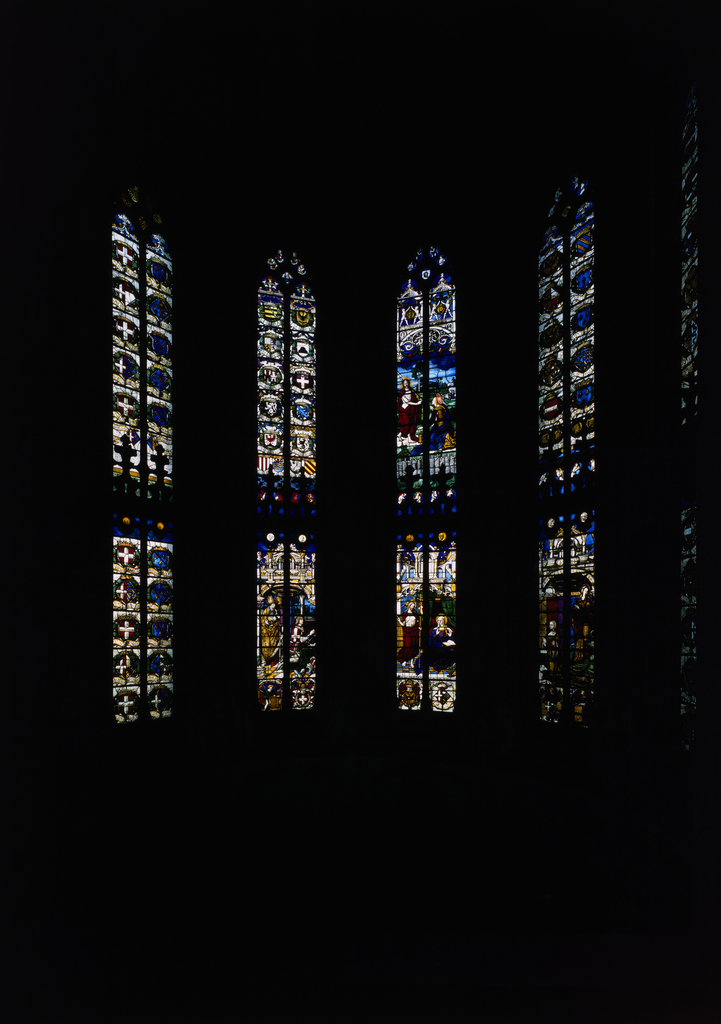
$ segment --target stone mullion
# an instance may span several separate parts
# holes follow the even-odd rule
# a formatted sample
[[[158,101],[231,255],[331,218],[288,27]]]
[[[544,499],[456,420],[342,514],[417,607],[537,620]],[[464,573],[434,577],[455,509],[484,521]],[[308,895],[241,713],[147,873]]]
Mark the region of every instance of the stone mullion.
[[[290,546],[291,536],[289,531],[292,490],[291,483],[291,397],[290,374],[291,357],[290,304],[291,297],[288,289],[281,284],[283,295],[283,382],[282,386],[283,408],[283,464],[282,505],[284,521],[283,538],[283,582],[282,605],[282,635],[281,639],[283,664],[282,675],[282,710],[289,712],[292,708],[289,679],[290,639]]]
[[[147,412],[148,408],[147,395],[147,312],[146,307],[147,295],[146,244],[141,237],[139,259],[139,318],[140,322],[139,359],[140,439],[139,485],[141,535],[140,596],[140,630],[141,634],[140,657],[140,694],[141,718],[148,719],[147,679],[148,616],[147,609],[147,557],[148,511],[147,507],[148,475],[147,457],[148,443]]]
[[[421,626],[420,645],[422,667],[421,711],[427,713],[432,710],[429,689],[429,673],[427,649],[430,627],[429,543],[430,501],[431,496],[430,477],[430,458],[428,434],[429,424],[429,282],[423,282],[422,287],[422,398],[422,492],[422,500],[420,508],[424,511],[421,525],[423,533],[422,556],[422,568],[423,576],[422,591],[423,613],[420,619]]]
[[[573,722],[573,715],[570,689],[571,649],[571,514],[572,510],[571,487],[572,452],[571,447],[571,369],[570,364],[572,327],[571,314],[571,243],[570,222],[564,226],[563,249],[562,305],[563,315],[563,374],[562,383],[563,405],[562,419],[563,429],[563,455],[561,461],[563,477],[563,491],[561,502],[564,523],[562,541],[563,563],[563,624],[562,647],[562,696],[561,722]],[[569,222],[573,216],[569,214]]]

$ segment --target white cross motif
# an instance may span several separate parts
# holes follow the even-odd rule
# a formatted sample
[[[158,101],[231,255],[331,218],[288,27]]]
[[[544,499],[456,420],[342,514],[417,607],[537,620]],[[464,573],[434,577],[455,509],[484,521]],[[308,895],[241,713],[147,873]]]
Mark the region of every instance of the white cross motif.
[[[126,320],[118,318],[116,322],[118,331],[122,334],[123,340],[127,342],[128,338],[132,336],[134,332],[133,326]]]
[[[134,559],[134,547],[127,545],[118,546],[118,560],[122,561],[124,565],[132,564]]]
[[[134,636],[134,624],[133,620],[124,619],[126,620],[119,620],[118,625],[118,631],[122,639],[127,639]]]
[[[126,693],[122,695],[122,699],[118,699],[118,704],[126,715],[128,713],[128,709],[133,707],[134,702],[130,694]]]
[[[127,655],[122,655],[118,662],[119,673],[123,676],[127,675],[129,666],[129,660]]]
[[[301,389],[305,389],[309,385],[311,381],[309,377],[302,373],[297,375],[297,381]]]
[[[122,280],[120,280],[115,290],[124,305],[129,305],[135,299],[134,293],[127,288]]]
[[[160,690],[157,690],[151,699],[151,702],[154,706],[156,711],[159,712],[161,711],[161,706],[162,694]]]
[[[125,394],[121,394],[118,400],[117,404],[119,409],[125,418],[128,417],[132,409],[132,405],[129,399]]]
[[[120,585],[118,589],[118,596],[124,603],[128,603],[133,597],[132,590],[129,588],[127,580],[123,580]]]
[[[116,362],[114,364],[120,376],[129,375],[131,372],[132,362],[121,354],[118,354]]]
[[[121,258],[123,265],[128,265],[132,263],[133,253],[128,247],[126,243],[123,243],[118,246],[118,256]]]

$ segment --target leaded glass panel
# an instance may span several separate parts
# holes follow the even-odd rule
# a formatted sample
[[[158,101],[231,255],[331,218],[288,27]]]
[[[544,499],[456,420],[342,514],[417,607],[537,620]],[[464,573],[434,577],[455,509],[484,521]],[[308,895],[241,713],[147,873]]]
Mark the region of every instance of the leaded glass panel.
[[[148,618],[147,645],[146,649],[148,700],[151,718],[170,717],[173,689],[173,649],[172,645],[174,605],[173,540],[173,525],[147,520],[146,573],[147,614]]]
[[[279,710],[282,705],[283,655],[283,641],[284,545],[274,534],[270,533],[265,536],[259,536],[257,547],[257,660],[258,697],[263,709]]]
[[[428,575],[430,606],[430,628],[428,636],[429,693],[434,710],[451,711],[455,702],[456,658],[456,547],[455,534],[440,532],[429,539]]]
[[[698,363],[698,257],[697,234],[698,196],[698,133],[696,92],[694,87],[688,97],[683,129],[682,205],[681,241],[681,354],[682,420],[689,421],[697,412]]]
[[[586,181],[574,177],[569,186],[557,192],[539,254],[538,386],[539,390],[539,493],[541,512],[539,523],[539,680],[541,719],[552,722],[565,721],[585,725],[589,724],[594,685],[594,602],[595,598],[594,513],[590,504],[595,473],[594,259],[595,212]]]
[[[397,644],[396,693],[399,709],[453,711],[456,699],[456,533],[453,527],[457,504],[456,479],[456,417],[457,383],[456,290],[446,258],[434,247],[419,251],[407,268],[410,276],[403,281],[396,303],[396,433],[397,513],[400,518],[397,538],[396,593]],[[429,515],[434,528],[428,531]]]
[[[126,213],[116,213],[111,227],[113,388],[112,393],[113,449],[113,689],[116,720],[122,722],[169,717],[173,684],[173,536],[165,514],[157,515],[172,499],[172,264],[166,239],[148,229],[148,221],[138,208],[139,192],[134,188],[121,198],[124,205],[133,211],[133,222]]]
[[[141,689],[141,641],[143,628],[141,612],[142,596],[142,552],[140,522],[138,518],[120,517],[116,515],[114,519],[113,540],[113,689],[117,721],[135,721],[139,716]]]
[[[398,704],[401,709],[420,710],[422,687],[422,658],[423,654],[422,631],[425,572],[425,565],[422,536],[408,535],[397,537],[397,555],[396,572],[397,582],[396,605],[397,629],[397,692]]]
[[[684,503],[681,519],[681,574],[681,701],[682,741],[687,750],[693,739],[696,700],[696,660],[697,656],[696,641],[697,598],[696,575],[696,504]]]
[[[305,278],[306,269],[294,252],[288,259],[280,249],[268,262],[269,273],[260,284],[257,299],[257,432],[258,514],[278,526],[257,532],[257,582],[256,655],[258,700],[263,710],[304,710],[314,707],[316,692],[316,606],[315,583],[316,537],[299,529],[288,531],[290,517],[315,517],[316,436],[316,301]]]
[[[692,428],[698,413],[698,261],[697,231],[699,154],[696,88],[692,87],[688,97],[683,127],[681,246],[681,408],[683,467],[683,496],[681,504],[681,549],[680,572],[681,593],[680,684],[681,737],[684,748],[689,750],[693,741],[695,723],[697,650],[696,631],[697,614],[696,571],[697,478],[695,452],[696,439]]]

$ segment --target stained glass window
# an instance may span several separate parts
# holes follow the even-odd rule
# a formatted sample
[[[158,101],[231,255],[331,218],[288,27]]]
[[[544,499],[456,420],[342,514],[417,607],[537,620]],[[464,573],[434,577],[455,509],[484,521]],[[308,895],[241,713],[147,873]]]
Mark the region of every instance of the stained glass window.
[[[159,232],[160,218],[140,202],[138,189],[131,189],[121,197],[111,226],[113,383],[112,388],[112,435],[113,505],[112,523],[113,661],[113,694],[116,720],[121,723],[170,717],[173,688],[173,524],[169,520],[173,485],[172,390],[172,263],[165,238]]]
[[[698,134],[696,93],[694,87],[689,94],[684,121],[683,142],[682,195],[683,199],[681,237],[682,278],[681,285],[682,297],[681,352],[682,374],[682,418],[685,423],[694,416],[697,410],[698,302],[697,292],[698,264],[697,237]]]
[[[552,722],[567,721],[586,726],[591,718],[594,682],[595,521],[593,495],[595,468],[594,330],[594,210],[587,181],[573,177],[568,186],[557,190],[539,255],[539,572],[539,675],[541,719]]]
[[[396,346],[397,460],[396,626],[397,632],[396,693],[400,710],[453,711],[456,699],[456,553],[456,292],[447,258],[435,247],[419,251],[409,264],[397,300]]]
[[[694,470],[695,460],[690,450],[694,445],[693,434],[698,408],[698,299],[697,288],[698,266],[697,231],[698,183],[698,137],[696,87],[689,94],[684,118],[683,135],[681,246],[681,407],[684,458],[682,482],[681,537],[681,678],[680,682],[682,743],[688,750],[693,739],[696,698],[695,691],[696,649],[696,551],[697,483]]]
[[[264,710],[307,709],[314,707],[316,683],[315,485],[316,477],[316,302],[306,281],[306,268],[294,252],[288,258],[280,250],[267,261],[269,272],[260,284],[257,299],[257,464],[258,490],[256,657],[258,702]]]

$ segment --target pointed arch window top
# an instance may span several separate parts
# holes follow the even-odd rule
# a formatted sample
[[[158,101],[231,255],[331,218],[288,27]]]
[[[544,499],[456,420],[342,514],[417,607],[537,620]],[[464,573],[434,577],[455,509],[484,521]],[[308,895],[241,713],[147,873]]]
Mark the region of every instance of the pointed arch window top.
[[[267,263],[271,270],[276,270],[286,263],[286,266],[282,274],[283,279],[288,282],[293,279],[294,272],[303,277],[307,272],[306,267],[300,260],[297,253],[293,252],[287,261],[282,250],[277,250],[276,254],[268,259]]]
[[[438,247],[432,245],[427,252],[423,249],[418,250],[414,259],[408,264],[407,269],[410,274],[417,270],[424,281],[430,277],[432,272],[430,267],[434,265],[439,267],[444,265],[448,262],[446,256],[440,253]]]

